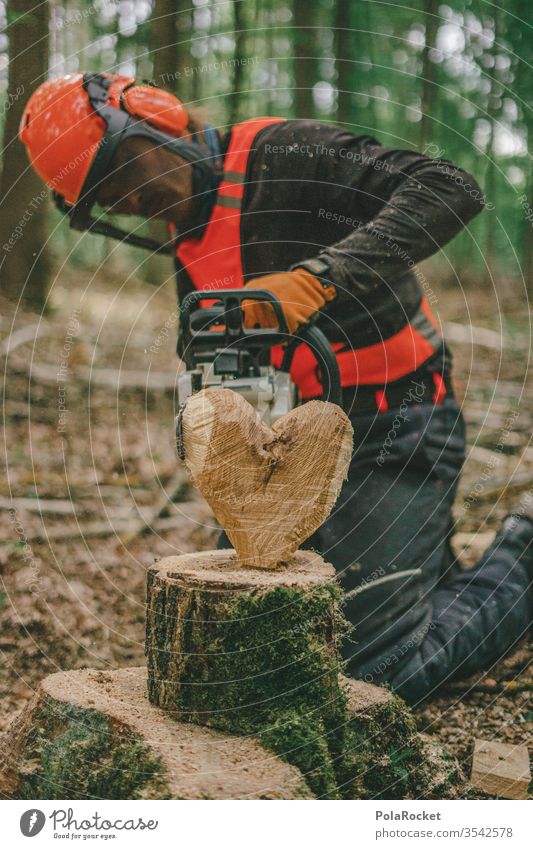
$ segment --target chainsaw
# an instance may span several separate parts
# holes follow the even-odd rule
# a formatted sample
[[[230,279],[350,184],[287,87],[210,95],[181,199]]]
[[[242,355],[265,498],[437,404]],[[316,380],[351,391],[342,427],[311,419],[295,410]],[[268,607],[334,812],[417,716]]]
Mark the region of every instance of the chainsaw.
[[[203,389],[211,387],[228,388],[241,394],[257,411],[262,421],[269,426],[300,403],[298,388],[291,380],[290,368],[297,347],[303,343],[308,345],[317,361],[322,387],[322,399],[338,404],[342,403],[340,377],[336,358],[324,333],[313,323],[304,324],[295,334],[290,335],[280,302],[274,294],[266,290],[228,289],[219,292],[214,296],[212,290],[198,290],[187,295],[180,305],[179,333],[181,354],[186,369],[178,378],[178,393],[179,411],[176,422],[179,444],[181,413],[188,398]],[[277,322],[277,328],[244,328],[241,304],[244,300],[267,301],[272,305]],[[270,362],[270,347],[280,344],[284,346],[282,362],[277,369]],[[208,299],[213,305],[199,308],[198,303]]]

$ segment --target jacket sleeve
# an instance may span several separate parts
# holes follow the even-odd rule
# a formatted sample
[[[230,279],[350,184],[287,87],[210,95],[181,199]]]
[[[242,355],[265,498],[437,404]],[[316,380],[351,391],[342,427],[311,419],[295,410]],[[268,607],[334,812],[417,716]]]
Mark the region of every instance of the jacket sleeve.
[[[384,148],[371,137],[351,137],[352,142],[337,150],[334,167],[330,165],[327,189],[322,193],[323,203],[330,206],[332,216],[337,210],[358,220],[356,228],[341,240],[329,246],[317,254],[330,264],[332,281],[338,288],[340,294],[365,294],[384,286],[394,289],[394,282],[418,262],[432,255],[458,233],[483,208],[484,200],[478,184],[471,175],[445,160],[435,160],[417,152]]]

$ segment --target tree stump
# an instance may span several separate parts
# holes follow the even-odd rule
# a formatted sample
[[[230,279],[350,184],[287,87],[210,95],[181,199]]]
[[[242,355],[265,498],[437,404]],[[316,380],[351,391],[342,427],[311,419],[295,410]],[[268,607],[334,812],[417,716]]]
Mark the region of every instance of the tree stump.
[[[26,799],[76,799],[89,798],[112,799],[285,799],[308,798],[312,795],[298,770],[283,762],[252,739],[235,737],[195,725],[178,723],[150,704],[146,696],[146,671],[145,667],[104,672],[89,670],[57,673],[44,679],[34,697],[6,731],[0,745],[0,791],[3,795]]]
[[[276,709],[299,698],[298,689],[316,686],[329,688],[338,670],[332,638],[341,617],[337,608],[339,593],[333,568],[313,552],[297,552],[283,569],[274,571],[243,567],[233,550],[221,550],[166,558],[149,569],[146,649],[149,673],[149,695],[152,702],[163,708],[180,712],[187,719],[227,728],[240,719],[244,721],[268,705],[268,710]],[[317,684],[314,671],[323,673],[325,680]]]
[[[321,798],[419,798],[431,792],[432,784],[427,752],[407,705],[384,689],[343,678],[338,644],[348,631],[340,609],[341,593],[333,568],[313,552],[297,551],[282,569],[272,570],[243,566],[233,549],[165,558],[148,571],[147,635],[148,691],[151,702],[171,713],[177,720],[196,723],[231,732],[253,736],[286,761],[298,767],[314,794]],[[453,772],[452,764],[441,763],[441,775]]]

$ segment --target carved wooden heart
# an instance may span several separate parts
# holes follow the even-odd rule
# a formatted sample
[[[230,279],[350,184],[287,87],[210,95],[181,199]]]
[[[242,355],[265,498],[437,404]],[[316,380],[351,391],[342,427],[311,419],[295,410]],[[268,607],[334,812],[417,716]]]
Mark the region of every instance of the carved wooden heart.
[[[348,471],[352,450],[352,429],[349,419],[339,407],[331,403],[312,401],[298,407],[280,419],[270,428],[263,424],[254,408],[239,394],[227,389],[209,388],[187,399],[182,421],[185,460],[194,480],[226,532],[243,564],[265,567],[272,567],[287,560],[298,548],[327,518],[337,498]]]

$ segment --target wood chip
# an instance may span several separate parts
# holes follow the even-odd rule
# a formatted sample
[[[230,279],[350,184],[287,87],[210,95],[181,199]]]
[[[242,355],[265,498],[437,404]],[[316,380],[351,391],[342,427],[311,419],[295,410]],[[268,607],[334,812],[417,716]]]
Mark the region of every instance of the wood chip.
[[[509,799],[526,799],[531,776],[530,771],[528,749],[524,746],[517,746],[491,741],[476,739],[475,744],[471,777],[472,786],[486,793]]]

